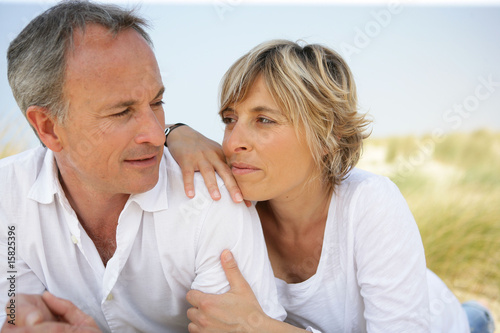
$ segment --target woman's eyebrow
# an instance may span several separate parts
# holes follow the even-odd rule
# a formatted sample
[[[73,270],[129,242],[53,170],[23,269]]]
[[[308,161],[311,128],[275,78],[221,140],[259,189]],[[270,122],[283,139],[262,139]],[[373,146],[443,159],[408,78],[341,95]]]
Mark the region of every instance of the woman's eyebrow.
[[[256,112],[267,112],[279,114],[281,115],[282,113],[280,110],[272,108],[265,106],[257,106],[253,108],[249,111]]]
[[[261,112],[266,112],[278,115],[283,115],[283,113],[278,109],[271,108],[266,106],[257,106],[250,109],[250,112],[254,113]],[[231,107],[227,107],[219,112],[219,114],[222,114],[226,112],[237,112]]]

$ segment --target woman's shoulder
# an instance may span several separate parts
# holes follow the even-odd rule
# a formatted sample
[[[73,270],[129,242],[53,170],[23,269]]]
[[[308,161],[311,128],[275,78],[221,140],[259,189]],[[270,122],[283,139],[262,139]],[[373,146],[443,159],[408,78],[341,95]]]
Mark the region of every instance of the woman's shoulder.
[[[366,170],[364,170],[356,167],[352,169],[351,169],[347,175],[343,182],[359,182],[368,181],[381,178],[385,178],[386,177],[371,172]]]
[[[341,183],[338,188],[338,191],[341,196],[351,193],[361,192],[366,195],[368,194],[377,195],[387,193],[385,192],[399,191],[397,187],[388,177],[380,175],[364,170],[357,168],[353,168],[347,175],[345,179]]]
[[[387,177],[356,168],[354,168],[349,173],[346,178],[335,191],[334,200],[337,213],[337,217],[342,219],[346,223],[350,222],[355,224],[364,223],[378,223],[377,217],[388,219],[391,216],[398,216],[397,220],[403,217],[413,220],[405,199],[396,185]],[[388,226],[391,223],[383,223]]]

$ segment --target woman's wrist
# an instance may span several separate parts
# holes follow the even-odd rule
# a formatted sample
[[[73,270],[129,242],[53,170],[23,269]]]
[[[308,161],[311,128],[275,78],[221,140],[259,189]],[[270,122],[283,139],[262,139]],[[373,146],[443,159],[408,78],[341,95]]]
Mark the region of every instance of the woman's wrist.
[[[168,145],[167,141],[170,133],[177,128],[183,126],[187,126],[186,124],[182,123],[178,123],[171,125],[167,125],[164,131],[165,137],[165,142],[164,144],[167,148],[168,146]]]

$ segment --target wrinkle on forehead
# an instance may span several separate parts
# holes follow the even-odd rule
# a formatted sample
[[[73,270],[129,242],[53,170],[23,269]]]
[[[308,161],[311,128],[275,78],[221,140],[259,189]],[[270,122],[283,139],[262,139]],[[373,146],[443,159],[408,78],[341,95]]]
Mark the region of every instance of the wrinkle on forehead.
[[[102,104],[118,103],[128,100],[135,100],[147,98],[153,98],[158,91],[163,86],[159,69],[154,53],[147,41],[136,31],[132,28],[123,30],[115,35],[106,28],[98,24],[88,25],[85,34],[81,31],[75,35],[75,48],[67,57],[66,63],[65,82],[63,90],[65,96],[70,102],[72,97],[71,92],[77,90],[79,94],[88,92],[87,99],[94,99],[103,98]],[[95,82],[105,83],[101,90],[95,95]],[[149,96],[149,90],[154,90],[153,96]],[[112,98],[113,94],[120,97]],[[102,94],[103,90],[109,94]],[[78,86],[78,90],[73,89]]]

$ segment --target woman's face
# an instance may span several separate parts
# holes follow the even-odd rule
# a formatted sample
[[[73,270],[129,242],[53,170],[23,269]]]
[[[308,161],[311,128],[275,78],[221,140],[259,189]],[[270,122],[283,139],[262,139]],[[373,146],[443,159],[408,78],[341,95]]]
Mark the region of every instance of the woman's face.
[[[259,76],[251,87],[245,99],[223,111],[222,116],[226,125],[223,143],[223,149],[232,172],[236,179],[245,199],[259,201],[280,199],[287,200],[293,199],[304,193],[304,185],[311,177],[317,173],[313,157],[307,145],[305,138],[298,138],[294,127],[286,118],[273,100],[267,88],[263,77]]]

